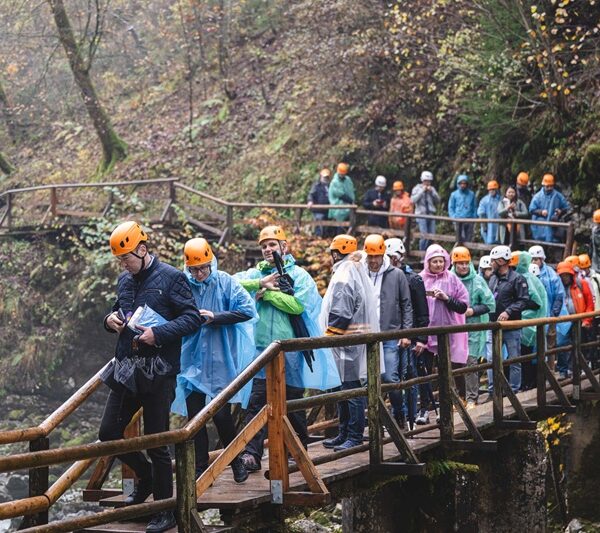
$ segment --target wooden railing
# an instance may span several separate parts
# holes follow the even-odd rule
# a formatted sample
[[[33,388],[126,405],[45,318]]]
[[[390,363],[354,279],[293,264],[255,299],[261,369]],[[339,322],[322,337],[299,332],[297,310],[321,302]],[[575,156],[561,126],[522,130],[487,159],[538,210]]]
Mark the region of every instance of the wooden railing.
[[[535,425],[504,377],[503,366],[537,359],[537,409],[545,415],[572,410],[573,406],[548,366],[545,358],[555,352],[572,350],[573,378],[573,400],[600,399],[600,384],[582,355],[582,349],[600,345],[599,341],[583,344],[581,340],[581,320],[600,316],[599,312],[553,318],[413,329],[367,334],[275,341],[231,383],[182,428],[162,433],[56,449],[42,449],[0,458],[0,473],[27,468],[35,473],[55,464],[77,461],[60,479],[40,494],[33,494],[28,498],[0,504],[0,519],[46,512],[69,484],[80,476],[95,459],[166,445],[175,445],[177,489],[176,497],[30,528],[26,531],[69,531],[152,514],[167,509],[176,509],[180,532],[191,532],[196,524],[201,524],[195,502],[266,422],[268,427],[269,447],[269,474],[272,504],[319,505],[329,500],[328,490],[290,425],[287,412],[360,396],[368,397],[369,443],[343,452],[335,452],[318,459],[321,463],[368,449],[371,470],[407,474],[422,474],[424,467],[384,405],[382,395],[393,389],[405,389],[421,383],[437,382],[439,394],[440,423],[410,433],[438,428],[443,449],[477,449],[491,451],[496,448],[496,442],[485,440],[458,398],[454,382],[454,376],[491,369],[494,377],[493,411],[495,427],[514,429],[531,428]],[[366,388],[331,393],[285,402],[285,351],[364,345],[368,348],[368,383]],[[267,404],[224,450],[220,452],[207,471],[195,480],[194,435],[246,384],[265,366],[267,371]],[[386,340],[413,339],[423,335],[438,335],[438,373],[395,383],[381,384],[379,343]],[[493,362],[450,371],[449,334],[483,330],[493,331]],[[0,432],[0,442],[36,441],[44,436],[88,397],[99,386],[97,374],[41,425],[33,428]],[[502,361],[502,331],[527,326],[537,327],[537,353]],[[545,325],[573,321],[572,344],[551,350],[545,350]],[[293,456],[309,488],[309,492],[290,492],[287,451]],[[452,411],[454,405],[467,428],[471,440],[455,439]],[[383,462],[383,445],[393,442],[404,461],[398,462]],[[504,415],[503,394],[507,396],[518,420],[507,420]],[[593,392],[582,392],[581,387],[581,369],[591,384]],[[547,405],[547,386],[555,393],[560,405]],[[382,427],[388,430],[389,437],[383,438]]]

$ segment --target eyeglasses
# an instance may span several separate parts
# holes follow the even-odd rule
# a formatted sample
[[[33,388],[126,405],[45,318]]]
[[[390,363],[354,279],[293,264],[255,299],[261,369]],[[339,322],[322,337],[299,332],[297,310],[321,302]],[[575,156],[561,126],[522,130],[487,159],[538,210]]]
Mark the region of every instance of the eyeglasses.
[[[193,274],[206,273],[210,272],[211,268],[211,267],[210,263],[209,265],[205,265],[197,267],[188,267],[188,270]]]

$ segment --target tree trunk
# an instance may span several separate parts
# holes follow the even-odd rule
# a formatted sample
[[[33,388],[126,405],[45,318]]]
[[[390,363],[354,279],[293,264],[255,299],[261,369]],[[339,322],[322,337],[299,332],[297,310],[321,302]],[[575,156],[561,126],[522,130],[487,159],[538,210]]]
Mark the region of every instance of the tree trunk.
[[[13,115],[11,107],[1,81],[0,82],[0,107],[2,108],[2,112],[6,125],[8,133],[14,144],[19,140],[19,133],[18,128]]]
[[[110,171],[117,161],[125,159],[127,155],[127,144],[121,139],[113,128],[109,118],[102,106],[95,91],[88,68],[86,69],[84,61],[75,39],[71,25],[62,0],[47,0],[51,8],[57,28],[60,41],[64,48],[76,82],[81,92],[84,103],[102,145],[103,153],[103,158],[99,169],[102,173]]]
[[[15,168],[1,151],[0,152],[0,171],[7,175],[10,175],[15,169]]]

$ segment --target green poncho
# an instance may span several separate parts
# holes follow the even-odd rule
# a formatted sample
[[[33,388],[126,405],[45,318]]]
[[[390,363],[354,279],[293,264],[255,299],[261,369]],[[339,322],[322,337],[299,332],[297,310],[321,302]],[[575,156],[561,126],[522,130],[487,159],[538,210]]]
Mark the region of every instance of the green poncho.
[[[478,276],[472,263],[471,262],[469,273],[464,277],[458,276],[461,281],[469,293],[469,307],[473,308],[478,305],[486,305],[491,313],[495,310],[496,306],[494,297],[487,284],[481,276]],[[486,331],[475,331],[468,334],[469,356],[481,357],[486,355]],[[485,323],[489,322],[489,312],[478,316],[471,316],[466,319],[466,324],[481,323]],[[450,270],[456,274],[454,266]]]
[[[337,172],[333,178],[329,186],[328,192],[330,204],[335,205],[351,204],[355,202],[355,192],[353,183],[350,177],[341,178]],[[342,221],[350,220],[350,209],[329,209],[329,218],[333,220]]]
[[[540,305],[539,309],[535,310],[528,309],[522,312],[522,320],[528,319],[543,318],[548,317],[548,300],[545,288],[541,281],[534,275],[529,272],[529,265],[531,264],[532,258],[528,252],[520,252],[519,257],[519,261],[516,268],[516,272],[524,276],[528,284],[528,288],[530,297],[536,304]],[[522,329],[521,343],[526,346],[534,347],[536,342],[536,329],[533,325]]]

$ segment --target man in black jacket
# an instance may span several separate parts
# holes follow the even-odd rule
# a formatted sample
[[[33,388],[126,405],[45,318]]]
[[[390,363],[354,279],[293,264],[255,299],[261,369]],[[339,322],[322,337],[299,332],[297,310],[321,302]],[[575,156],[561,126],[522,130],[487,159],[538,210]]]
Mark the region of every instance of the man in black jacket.
[[[388,212],[390,204],[390,193],[385,190],[387,182],[386,178],[383,176],[378,176],[375,180],[375,186],[367,191],[363,200],[363,206],[366,210]],[[368,225],[384,228],[388,228],[388,217],[383,215],[367,215],[367,221]]]
[[[406,251],[402,240],[398,238],[390,238],[385,241],[386,247],[386,254],[390,259],[391,265],[403,271],[408,281],[413,314],[413,328],[426,328],[429,324],[429,312],[423,279],[403,263]],[[422,357],[417,358],[414,348],[417,341],[427,345],[427,335],[412,338],[411,347],[401,350],[400,369],[400,377],[402,381],[429,374]],[[417,391],[419,391],[422,411],[427,413],[430,402],[433,398],[432,386],[428,383],[413,387],[404,393],[407,401],[403,401],[408,417],[409,429],[413,428],[417,413]]]
[[[496,310],[490,314],[490,321],[520,320],[522,312],[526,309],[529,302],[529,294],[527,281],[522,275],[510,268],[511,252],[509,246],[495,246],[490,252],[490,256],[494,272],[491,277],[488,284],[496,302]],[[521,356],[521,329],[502,331],[503,346],[507,349],[508,359]],[[519,392],[521,385],[521,363],[510,365],[510,373],[509,380],[511,388],[514,392]],[[492,372],[488,370],[489,391],[491,396],[493,388],[493,379]]]
[[[314,209],[311,207],[314,205],[329,205],[329,193],[328,193],[331,174],[330,170],[324,167],[320,172],[319,179],[312,186],[308,195],[307,204],[313,215],[313,219],[317,221],[327,220],[328,210]],[[314,232],[317,237],[327,237],[329,233],[327,226],[316,225]]]
[[[160,261],[149,253],[146,232],[135,221],[121,223],[113,232],[110,239],[111,250],[125,270],[118,278],[117,299],[110,314],[104,318],[106,331],[119,333],[116,349],[114,373],[105,380],[111,385],[99,432],[99,439],[103,441],[121,439],[133,415],[142,407],[145,435],[168,431],[170,407],[175,395],[176,376],[180,368],[181,338],[197,330],[202,322],[190,289],[182,272]],[[173,489],[171,458],[167,446],[147,450],[151,462],[140,452],[130,452],[117,457],[135,471],[139,481],[134,491],[124,500],[126,505],[143,503],[152,493],[155,501],[172,497]],[[149,533],[159,533],[175,527],[175,519],[171,511],[165,511],[154,516],[145,530]],[[155,316],[154,325],[148,327],[149,323],[128,326],[128,322],[137,309],[146,307],[162,317]]]

